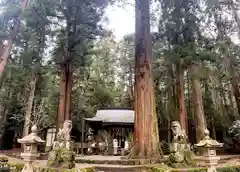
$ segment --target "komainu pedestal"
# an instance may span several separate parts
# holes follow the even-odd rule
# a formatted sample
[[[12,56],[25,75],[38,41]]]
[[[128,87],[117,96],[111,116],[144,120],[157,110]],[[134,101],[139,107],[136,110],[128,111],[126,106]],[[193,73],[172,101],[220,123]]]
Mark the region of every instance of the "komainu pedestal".
[[[48,166],[55,167],[59,167],[71,169],[71,168],[75,167],[75,155],[72,148],[72,144],[70,134],[72,127],[72,123],[70,120],[66,120],[64,123],[63,128],[59,130],[56,137],[56,141],[54,142],[53,149],[49,154],[48,162]]]
[[[191,166],[195,166],[196,162],[195,164],[194,154],[190,149],[190,148],[186,134],[184,130],[182,130],[180,123],[177,121],[173,121],[171,125],[171,129],[173,134],[173,138],[172,142],[170,146],[170,153],[169,157],[167,161],[167,165],[172,167],[174,168],[178,168]]]

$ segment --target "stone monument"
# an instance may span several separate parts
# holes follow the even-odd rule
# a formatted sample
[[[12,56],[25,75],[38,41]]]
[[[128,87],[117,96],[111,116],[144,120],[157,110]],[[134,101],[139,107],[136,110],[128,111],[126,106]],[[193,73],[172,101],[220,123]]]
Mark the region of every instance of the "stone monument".
[[[195,163],[194,154],[190,149],[188,144],[188,140],[184,130],[182,130],[180,123],[177,121],[173,121],[171,125],[171,128],[173,135],[172,143],[170,145],[170,154],[166,164],[174,168],[178,168],[191,166],[195,166]]]
[[[21,155],[23,159],[26,163],[23,169],[22,168],[22,172],[34,172],[32,164],[34,160],[36,160],[40,155],[39,153],[38,155],[37,148],[38,144],[46,142],[43,140],[38,136],[37,135],[37,128],[35,124],[31,129],[31,133],[30,134],[26,136],[21,139],[18,139],[18,142],[24,145],[24,151]]]
[[[70,120],[66,120],[65,122],[64,120],[63,129],[59,128],[59,130],[56,136],[56,140],[53,145],[53,150],[50,152],[48,161],[48,165],[52,167],[60,167],[67,168],[71,169],[71,168],[75,167],[75,156],[73,150],[70,133],[72,129],[72,123]]]
[[[215,167],[220,159],[221,158],[216,155],[216,148],[222,147],[224,145],[221,143],[217,142],[217,141],[210,138],[209,135],[210,134],[209,130],[206,129],[204,132],[204,138],[199,143],[195,144],[196,147],[201,148],[202,148],[203,152],[203,158],[209,167],[208,170],[208,172],[216,172],[216,168]]]

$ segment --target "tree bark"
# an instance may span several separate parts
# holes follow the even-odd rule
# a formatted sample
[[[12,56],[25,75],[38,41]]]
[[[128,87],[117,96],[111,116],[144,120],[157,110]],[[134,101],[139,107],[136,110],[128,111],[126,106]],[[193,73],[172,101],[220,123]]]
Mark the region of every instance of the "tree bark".
[[[25,115],[25,120],[23,128],[23,133],[22,135],[23,137],[28,135],[29,133],[29,129],[31,124],[30,123],[32,114],[32,110],[34,98],[36,86],[37,78],[37,76],[32,76],[32,78],[30,82],[30,91],[28,99],[27,104]]]
[[[149,0],[136,0],[136,31],[135,36],[136,40],[135,49],[135,88],[134,92],[135,100],[135,109],[134,132],[134,145],[132,154],[132,158],[160,158],[159,145],[159,141],[158,124],[157,120],[155,102],[153,82],[151,70],[152,66],[152,44],[150,32],[149,6]]]
[[[184,71],[180,70],[182,69],[177,69],[176,82],[177,86],[176,84],[177,91],[178,103],[178,107],[179,119],[182,129],[184,129],[187,134],[188,130],[187,125],[187,120],[185,104],[184,87]]]
[[[58,111],[58,117],[57,126],[58,128],[62,128],[65,120],[71,120],[71,100],[72,82],[72,75],[73,75],[72,71],[71,62],[70,61],[65,64],[61,65],[60,70],[60,95]]]
[[[240,19],[238,13],[238,8],[235,6],[236,0],[233,0],[232,4],[231,4],[233,11],[233,16],[237,24],[237,28],[238,27],[239,30],[240,29]],[[238,30],[238,35],[239,37],[240,35],[240,31]]]
[[[132,109],[134,106],[134,96],[133,81],[133,71],[131,63],[129,66],[129,72],[130,72],[128,80],[129,80],[129,92],[130,106]]]
[[[73,75],[72,70],[72,65],[70,61],[67,65],[67,69],[66,76],[67,80],[66,87],[66,105],[65,120],[71,120],[71,100],[72,84],[72,79]]]
[[[231,82],[234,95],[237,106],[238,112],[240,116],[240,82],[238,81],[236,76],[234,76],[236,77],[232,76]]]
[[[2,102],[0,102],[0,127],[1,131],[2,131],[0,135],[0,139],[2,139],[2,133],[3,135],[5,130],[4,126],[7,118],[8,112],[8,106]],[[7,94],[8,99],[12,99],[12,90],[10,86],[11,85],[8,85]],[[9,80],[12,80],[12,72],[10,68],[7,78],[8,77]],[[2,79],[1,82],[2,84]]]
[[[58,115],[57,128],[62,128],[63,126],[63,125],[65,118],[66,107],[65,104],[67,95],[66,94],[67,79],[66,76],[66,66],[65,64],[60,66],[60,95],[59,100]]]
[[[191,81],[192,81],[193,100],[194,114],[195,123],[196,131],[196,141],[199,142],[202,138],[203,140],[204,134],[204,130],[207,128],[206,123],[203,106],[203,102],[202,97],[200,80],[197,75],[199,71],[198,68],[198,64],[194,64],[190,66],[190,71],[192,75]]]
[[[10,32],[9,37],[8,35],[7,45],[5,46],[3,51],[1,55],[0,53],[0,77],[1,79],[4,70],[7,63],[8,58],[12,49],[14,40],[16,37],[18,33],[20,26],[20,13],[19,16],[15,18],[15,21],[14,26]],[[28,1],[29,0],[22,0],[21,5],[21,9],[24,10],[26,8]]]
[[[2,56],[4,48],[4,45],[2,41],[0,39],[0,56]]]
[[[211,135],[214,140],[218,139],[216,138],[216,134],[215,123],[213,117],[211,117],[211,123],[212,131]]]

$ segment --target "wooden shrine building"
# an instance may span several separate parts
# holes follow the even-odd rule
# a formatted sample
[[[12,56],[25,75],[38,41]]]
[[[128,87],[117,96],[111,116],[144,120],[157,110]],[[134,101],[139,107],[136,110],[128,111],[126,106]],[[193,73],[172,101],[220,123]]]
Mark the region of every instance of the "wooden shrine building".
[[[119,148],[124,148],[124,145],[125,141],[131,139],[133,131],[134,123],[134,111],[129,109],[105,109],[101,110],[98,110],[95,116],[91,118],[85,118],[86,130],[87,128],[88,132],[92,132],[93,138],[97,145],[99,143],[104,143],[108,145],[108,154],[112,154],[113,140],[116,139],[118,143]]]

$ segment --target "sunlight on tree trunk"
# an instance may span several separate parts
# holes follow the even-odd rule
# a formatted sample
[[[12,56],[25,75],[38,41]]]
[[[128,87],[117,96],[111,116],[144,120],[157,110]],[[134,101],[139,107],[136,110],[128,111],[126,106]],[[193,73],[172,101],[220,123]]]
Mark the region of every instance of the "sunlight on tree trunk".
[[[134,92],[135,100],[135,110],[134,133],[134,145],[132,154],[132,158],[156,158],[160,157],[159,148],[159,141],[158,124],[156,114],[155,100],[154,93],[153,80],[151,71],[152,67],[152,45],[150,31],[149,5],[149,0],[136,0],[136,33],[135,62],[135,94]]]

